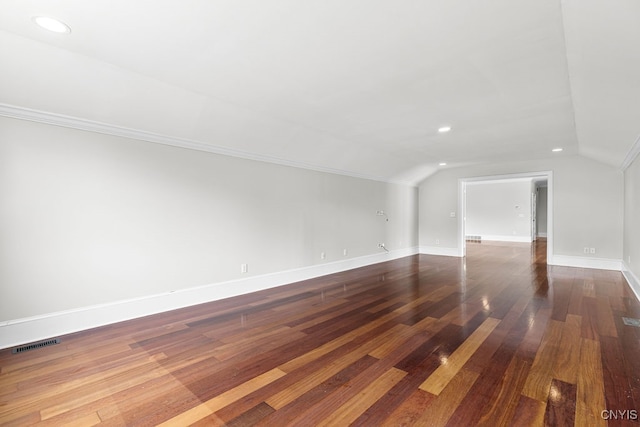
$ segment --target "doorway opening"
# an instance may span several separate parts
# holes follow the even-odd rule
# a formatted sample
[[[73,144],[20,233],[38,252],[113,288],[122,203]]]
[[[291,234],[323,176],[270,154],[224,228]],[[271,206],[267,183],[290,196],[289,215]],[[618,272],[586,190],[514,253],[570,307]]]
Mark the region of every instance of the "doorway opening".
[[[542,238],[546,244],[546,260],[548,264],[552,264],[553,256],[553,175],[551,171],[537,172],[478,177],[463,178],[459,179],[458,222],[458,256],[466,257],[468,236],[472,241],[480,241],[485,238],[511,242],[531,242],[535,245],[536,240]],[[528,183],[530,191],[526,197],[530,198],[523,203],[511,201],[511,213],[515,219],[507,231],[501,227],[500,218],[492,218],[493,224],[485,224],[484,228],[477,223],[468,222],[468,191],[470,187],[481,188],[476,186],[495,183]],[[486,209],[488,213],[491,208],[491,201],[474,205],[477,209]],[[498,200],[503,204],[509,204],[510,200]],[[474,195],[482,199],[482,195]],[[491,185],[486,185],[487,190]]]

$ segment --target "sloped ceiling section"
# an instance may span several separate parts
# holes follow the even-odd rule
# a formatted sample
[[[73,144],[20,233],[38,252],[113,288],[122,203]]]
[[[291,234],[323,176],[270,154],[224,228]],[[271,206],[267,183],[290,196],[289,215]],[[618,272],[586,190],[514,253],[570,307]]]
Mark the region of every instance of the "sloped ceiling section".
[[[542,0],[434,1],[328,0],[312,2],[289,0],[258,1],[164,0],[127,2],[123,0],[67,1],[2,0],[0,8],[0,111],[32,112],[60,117],[127,130],[141,138],[206,149],[223,153],[389,181],[415,183],[442,167],[479,163],[551,157],[551,148],[564,147],[563,155],[579,153],[619,166],[640,132],[638,33],[638,3],[630,0],[611,2]],[[73,28],[70,35],[53,34],[36,26],[31,18],[42,15],[58,18]],[[437,128],[448,124],[453,129],[441,135]]]
[[[581,154],[615,166],[620,166],[631,149],[633,143],[640,144],[640,2],[633,0],[618,0],[611,2],[596,0],[563,0],[563,7],[568,61],[578,137]]]

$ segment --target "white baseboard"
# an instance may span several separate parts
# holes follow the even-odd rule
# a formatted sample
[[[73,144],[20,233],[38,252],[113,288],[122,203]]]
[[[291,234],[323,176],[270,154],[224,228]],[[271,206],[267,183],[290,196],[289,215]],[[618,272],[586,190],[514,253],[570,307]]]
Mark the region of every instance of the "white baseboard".
[[[166,293],[52,313],[31,317],[0,322],[0,349],[12,347],[27,343],[150,315],[231,297],[292,283],[417,254],[419,248],[413,247],[333,262],[213,284]]]
[[[584,257],[561,255],[554,255],[552,260],[547,264],[552,265],[574,267],[596,269],[622,271],[622,260],[600,258]]]
[[[462,257],[458,249],[459,248],[454,248],[434,246],[420,246],[419,251],[420,254],[434,255],[445,256],[458,257]]]
[[[537,238],[538,237],[546,238],[547,237],[547,233],[546,232],[542,233],[544,232],[541,232],[537,234]]]
[[[481,239],[484,240],[491,241],[514,242],[531,243],[532,241],[530,236],[523,236],[501,235],[481,235]]]
[[[632,272],[627,263],[623,261],[622,264],[622,272],[629,285],[635,294],[636,298],[640,301],[640,279]]]

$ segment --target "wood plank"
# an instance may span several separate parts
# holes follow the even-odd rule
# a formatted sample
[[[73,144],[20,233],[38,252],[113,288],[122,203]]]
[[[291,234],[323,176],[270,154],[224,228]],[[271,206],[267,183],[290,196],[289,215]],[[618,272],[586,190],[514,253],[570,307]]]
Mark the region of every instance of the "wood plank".
[[[280,369],[286,372],[290,372],[299,368],[346,344],[367,333],[387,323],[398,315],[393,313],[388,313],[379,319],[369,322],[356,329],[341,335],[335,339],[319,346],[279,366]],[[392,337],[397,335],[402,330],[406,330],[409,328],[404,325],[393,325],[386,334]]]
[[[502,389],[502,382],[509,380],[505,374],[516,354],[517,349],[523,340],[523,330],[526,330],[529,320],[529,315],[525,310],[508,332],[495,352],[482,369],[478,378],[467,395],[452,415],[449,425],[476,425],[485,410],[489,407],[496,398],[495,393]],[[494,335],[508,320],[506,316],[494,331]],[[470,364],[469,368],[478,366]],[[491,338],[492,334],[487,340]]]
[[[378,423],[369,423],[366,419],[361,422],[357,419],[352,425],[366,427],[373,425],[378,425],[382,427],[410,426],[417,425],[419,419],[426,409],[436,397],[436,396],[418,389],[414,389],[412,393],[402,401],[402,403],[395,408],[390,413],[386,412],[379,416],[383,419]]]
[[[360,415],[373,403],[381,397],[407,374],[407,373],[392,367],[390,369],[374,380],[363,390],[334,411],[330,416],[320,421],[316,426],[335,426],[349,424],[355,420]]]
[[[601,416],[601,411],[607,409],[606,406],[604,392],[604,384],[602,376],[601,354],[599,342],[583,338],[581,341],[580,360],[576,393],[576,415],[575,419],[576,425],[583,426],[604,426],[608,424]]]
[[[516,426],[539,426],[543,425],[546,411],[546,404],[537,400],[521,395],[513,417],[511,421],[511,425]]]
[[[331,363],[322,369],[311,373],[293,385],[269,398],[266,402],[273,408],[278,409],[283,407],[294,400],[323,382],[357,360],[366,355],[372,350],[380,345],[380,343],[385,339],[384,335],[377,339],[370,341]]]
[[[581,327],[582,317],[577,315],[567,314],[566,321],[562,328],[562,337],[559,343],[556,361],[553,367],[552,376],[557,379],[570,384],[577,384],[577,379],[580,353],[579,352],[581,336]]]
[[[126,364],[102,373],[91,375],[85,379],[79,379],[62,384],[59,389],[52,389],[42,395],[47,399],[42,401],[43,406],[40,412],[43,420],[50,418],[108,396],[126,388],[138,385],[157,377],[167,374],[166,370],[158,365],[157,360],[163,356],[152,357],[134,363]],[[21,405],[27,405],[31,403],[32,399],[22,400]],[[127,378],[123,382],[121,378]]]
[[[365,356],[319,385],[292,402],[261,420],[255,426],[270,426],[291,425],[300,414],[324,400],[328,400],[334,393],[338,393],[342,390],[348,387],[352,387],[352,382],[361,374],[376,363],[378,360],[369,356]],[[219,413],[221,417],[226,419],[228,414]]]
[[[502,380],[494,390],[490,391],[492,394],[488,404],[482,409],[480,418],[478,422],[479,425],[510,425],[519,401],[521,394],[520,393],[527,378],[530,368],[529,362],[514,356],[506,370]]]
[[[545,426],[573,426],[575,423],[576,401],[576,385],[553,379],[551,386],[544,419]]]
[[[552,319],[564,322],[567,314],[571,295],[573,281],[570,279],[563,280],[562,279],[554,281],[553,297],[554,296],[552,315]]]
[[[448,383],[438,396],[431,403],[417,420],[416,425],[442,426],[446,425],[454,411],[458,407],[469,391],[479,375],[475,372],[462,369]]]
[[[416,386],[419,382],[410,374],[408,374],[383,396],[363,412],[350,426],[360,426],[364,427],[373,426],[378,426],[385,422],[392,413],[416,392]],[[433,395],[417,390],[421,392],[422,396],[426,395],[434,397]]]
[[[623,411],[635,408],[633,397],[631,392],[632,388],[631,380],[639,378],[640,372],[636,373],[630,377],[626,375],[625,368],[625,359],[623,350],[619,340],[613,337],[603,336],[600,340],[604,386],[608,392],[605,397],[606,399],[606,409]],[[639,356],[631,356],[636,358]]]
[[[522,392],[523,395],[545,402],[547,399],[551,383],[553,373],[553,369],[562,335],[563,323],[554,320],[550,320],[548,329],[544,336],[539,350],[535,358]]]
[[[597,330],[599,335],[601,336],[618,337],[611,306],[608,297],[600,296],[596,298],[597,322]]]
[[[457,374],[463,366],[500,322],[498,319],[489,318],[466,339],[458,349],[447,358],[447,362],[443,364],[421,384],[419,388],[437,396]]]
[[[595,340],[599,340],[599,334],[597,322],[597,303],[594,297],[584,297],[582,305],[582,330],[581,337],[586,339]]]
[[[381,359],[386,357],[411,337],[417,333],[416,329],[403,324],[397,324],[388,335],[388,339],[384,341],[381,345],[371,351],[369,355],[376,358]]]
[[[239,340],[238,341],[221,345],[215,348],[212,353],[217,359],[223,361],[228,360],[246,352],[255,352],[256,345],[264,349],[273,349],[279,347],[283,344],[301,339],[308,335],[292,329],[288,327],[282,327],[274,330],[266,331],[258,335]]]
[[[159,426],[182,425],[189,425],[219,410],[252,392],[267,385],[287,374],[276,368],[252,379],[207,401],[164,422]]]
[[[225,423],[226,427],[239,427],[250,426],[254,425],[259,421],[269,415],[273,413],[275,410],[264,402],[262,402],[240,416],[235,419]]]

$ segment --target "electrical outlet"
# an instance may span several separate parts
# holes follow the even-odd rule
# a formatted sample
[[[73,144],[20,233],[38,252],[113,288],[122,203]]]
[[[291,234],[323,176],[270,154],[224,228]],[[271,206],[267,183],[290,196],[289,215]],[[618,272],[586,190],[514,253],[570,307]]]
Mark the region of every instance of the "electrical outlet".
[[[454,218],[456,217],[456,213],[454,212],[450,212],[450,217]]]
[[[435,239],[435,244],[438,245],[440,244],[440,240],[439,239]]]
[[[345,247],[345,249],[343,249],[343,256],[347,256],[348,255],[348,251]]]
[[[595,254],[596,252],[596,248],[590,248],[590,254]]]
[[[383,243],[378,243],[378,248],[384,248],[385,246],[385,244]]]
[[[320,255],[320,257],[323,261],[326,257],[326,256],[325,252],[321,252]]]
[[[589,253],[589,249],[588,247],[584,247],[583,251],[586,255],[587,254]]]
[[[241,273],[247,273],[248,271],[248,264],[241,264]]]

